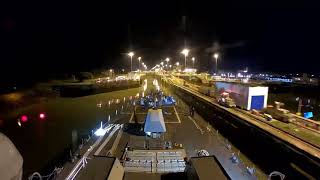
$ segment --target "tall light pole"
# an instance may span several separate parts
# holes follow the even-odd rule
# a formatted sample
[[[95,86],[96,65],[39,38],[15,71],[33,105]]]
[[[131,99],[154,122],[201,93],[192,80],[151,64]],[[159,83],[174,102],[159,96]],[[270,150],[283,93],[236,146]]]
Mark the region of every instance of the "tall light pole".
[[[218,59],[219,55],[220,54],[216,53],[214,55],[216,66],[215,71],[218,75]]]
[[[184,49],[180,52],[183,54],[184,54],[185,58],[185,67],[186,69],[186,64],[187,58],[189,51],[188,49]]]
[[[168,68],[168,62],[171,60],[167,57],[165,60],[167,63],[166,62],[167,66]]]
[[[140,69],[140,65],[141,57],[138,57],[139,65],[139,71]]]
[[[168,57],[167,57],[165,60],[167,63],[167,65],[170,60]]]
[[[133,52],[129,52],[128,55],[129,57],[130,55],[131,63],[131,73],[132,71],[132,58],[134,55],[134,53]]]
[[[193,67],[194,68],[195,57],[192,57]]]

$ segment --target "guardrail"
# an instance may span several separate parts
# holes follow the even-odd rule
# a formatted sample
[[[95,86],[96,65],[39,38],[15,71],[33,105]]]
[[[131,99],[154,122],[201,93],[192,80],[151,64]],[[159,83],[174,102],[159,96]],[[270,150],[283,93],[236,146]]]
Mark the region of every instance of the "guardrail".
[[[320,133],[320,123],[316,121],[304,118],[300,116],[293,114],[293,115],[295,118],[295,122],[294,122],[295,124],[307,129],[308,129],[314,132],[319,133]]]
[[[102,140],[104,136],[100,136],[95,142],[87,151],[83,156],[77,163],[73,168],[66,178],[66,180],[71,180],[75,179],[78,174],[79,173],[81,169],[85,168],[85,167],[87,163],[87,158],[91,152],[92,152],[94,148],[98,146],[98,145]],[[110,128],[112,128],[116,125],[110,124],[109,125],[104,127],[103,129],[106,130]]]

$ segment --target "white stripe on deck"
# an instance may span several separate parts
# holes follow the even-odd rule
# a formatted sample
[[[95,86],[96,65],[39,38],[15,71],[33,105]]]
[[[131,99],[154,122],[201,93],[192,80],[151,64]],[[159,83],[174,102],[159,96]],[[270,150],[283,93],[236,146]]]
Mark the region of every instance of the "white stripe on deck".
[[[179,116],[175,107],[173,107],[176,115],[179,123],[181,123],[181,120]]]
[[[101,151],[104,147],[109,141],[112,137],[114,133],[118,130],[120,125],[116,125],[112,131],[105,140],[99,147],[94,154],[95,156],[99,155]]]
[[[109,151],[108,151],[106,155],[108,155],[110,153],[112,155],[113,155],[113,151],[115,151],[120,141],[121,136],[122,138],[123,129],[122,131],[123,125],[121,125],[120,129],[117,134],[117,136],[112,146]]]
[[[192,117],[188,116],[189,119],[193,122],[197,129],[199,129],[202,135],[204,132],[205,131],[201,129],[201,128]]]

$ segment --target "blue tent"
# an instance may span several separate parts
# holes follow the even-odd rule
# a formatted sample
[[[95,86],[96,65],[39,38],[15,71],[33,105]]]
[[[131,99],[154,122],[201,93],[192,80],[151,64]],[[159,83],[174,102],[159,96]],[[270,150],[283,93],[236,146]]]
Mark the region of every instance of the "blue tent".
[[[144,131],[146,134],[155,133],[161,133],[166,132],[166,129],[164,120],[162,112],[162,109],[152,110],[154,109],[149,109],[148,112],[145,122],[144,127]]]

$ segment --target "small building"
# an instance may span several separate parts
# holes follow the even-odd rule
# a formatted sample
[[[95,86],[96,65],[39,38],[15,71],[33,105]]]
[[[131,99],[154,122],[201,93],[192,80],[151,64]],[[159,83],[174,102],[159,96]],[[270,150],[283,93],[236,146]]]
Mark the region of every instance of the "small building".
[[[216,179],[223,180],[227,180],[231,179],[223,167],[220,163],[215,156],[204,156],[202,157],[192,157],[189,162],[189,164],[186,168],[187,178],[189,180],[209,180]]]
[[[256,110],[260,110],[267,107],[268,91],[268,87],[251,84],[232,83],[230,82],[216,82],[217,94],[218,97],[221,93],[225,92],[229,93],[229,97],[234,100],[235,104],[239,107],[243,109],[250,110],[254,109]]]
[[[162,111],[162,109],[158,109],[154,110],[155,109],[149,109],[148,112],[144,125],[144,132],[149,136],[154,137],[152,138],[160,137],[161,134],[165,132],[166,132],[166,128]]]

